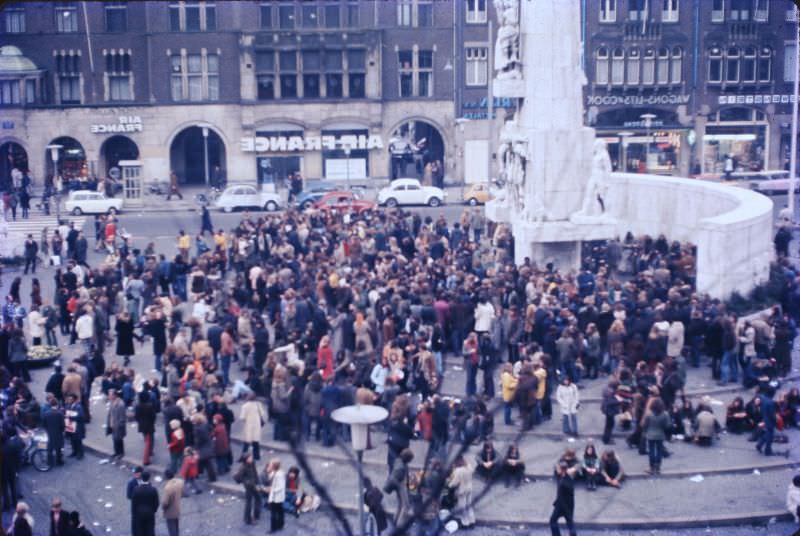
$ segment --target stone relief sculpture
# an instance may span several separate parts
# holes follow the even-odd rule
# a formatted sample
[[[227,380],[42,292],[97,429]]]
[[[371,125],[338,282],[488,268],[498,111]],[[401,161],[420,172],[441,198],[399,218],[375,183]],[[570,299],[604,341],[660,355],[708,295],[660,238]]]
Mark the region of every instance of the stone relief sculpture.
[[[605,140],[596,139],[593,146],[592,169],[586,188],[581,209],[572,216],[570,220],[590,218],[603,218],[607,216],[608,207],[606,205],[606,200],[608,188],[608,176],[613,171]]]
[[[499,26],[496,40],[494,64],[498,79],[521,79],[521,71],[519,49],[520,26],[519,21],[519,0],[494,0],[494,5],[497,15]]]

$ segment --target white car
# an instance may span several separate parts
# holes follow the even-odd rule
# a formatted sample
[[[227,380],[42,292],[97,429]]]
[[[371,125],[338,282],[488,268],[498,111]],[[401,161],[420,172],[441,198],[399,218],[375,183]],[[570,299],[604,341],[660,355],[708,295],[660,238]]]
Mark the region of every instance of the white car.
[[[122,210],[124,200],[116,198],[108,198],[103,193],[89,190],[79,190],[70,192],[65,204],[65,209],[74,215],[89,214],[115,214]]]
[[[418,179],[410,178],[402,178],[392,181],[390,185],[380,190],[378,194],[377,201],[379,205],[384,205],[388,207],[394,207],[402,205],[427,205],[433,207],[437,207],[442,205],[447,194],[440,188],[429,186],[423,186]]]
[[[224,190],[215,201],[215,207],[226,212],[231,212],[237,209],[251,209],[273,211],[277,211],[281,206],[281,199],[278,193],[260,190],[252,185],[231,185]]]

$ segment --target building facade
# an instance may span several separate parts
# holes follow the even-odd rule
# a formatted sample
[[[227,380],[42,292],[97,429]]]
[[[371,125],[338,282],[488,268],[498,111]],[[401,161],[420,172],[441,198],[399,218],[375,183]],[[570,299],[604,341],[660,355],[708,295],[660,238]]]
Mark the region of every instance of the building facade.
[[[722,174],[728,154],[732,157],[736,171],[745,172],[784,169],[788,161],[794,64],[795,8],[789,0],[666,0],[655,2],[644,0],[589,0],[584,14],[585,24],[586,119],[608,143],[616,169],[680,175]]]
[[[29,168],[35,177],[53,174],[54,168],[67,177],[83,174],[105,176],[122,160],[140,160],[145,180],[165,181],[173,170],[183,184],[203,184],[224,175],[229,181],[279,181],[295,171],[307,178],[353,179],[427,175],[427,164],[439,160],[447,178],[462,177],[461,162],[451,153],[454,142],[454,3],[425,0],[375,1],[305,1],[223,2],[201,1],[149,2],[24,2],[7,4],[0,13],[0,158],[0,180],[7,180],[12,166]]]

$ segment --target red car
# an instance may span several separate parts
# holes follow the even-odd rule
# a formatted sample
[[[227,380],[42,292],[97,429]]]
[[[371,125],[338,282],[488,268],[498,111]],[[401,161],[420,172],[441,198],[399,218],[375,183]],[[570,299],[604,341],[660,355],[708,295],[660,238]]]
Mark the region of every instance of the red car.
[[[316,210],[328,210],[351,211],[358,213],[375,209],[377,205],[371,201],[359,199],[354,193],[345,191],[333,191],[325,194],[313,205]]]

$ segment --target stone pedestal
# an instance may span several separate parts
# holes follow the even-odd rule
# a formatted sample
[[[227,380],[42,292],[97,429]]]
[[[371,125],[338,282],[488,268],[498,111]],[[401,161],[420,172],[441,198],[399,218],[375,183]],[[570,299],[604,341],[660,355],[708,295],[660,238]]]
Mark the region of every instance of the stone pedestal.
[[[522,264],[527,256],[539,266],[543,266],[549,262],[553,262],[555,266],[563,271],[576,270],[580,268],[581,256],[581,245],[583,241],[603,240],[613,238],[616,231],[616,221],[610,219],[592,219],[583,223],[575,223],[567,221],[545,222],[534,222],[516,221],[512,222],[513,233],[515,240],[515,263]]]
[[[494,97],[503,98],[524,98],[526,95],[525,81],[521,78],[507,78],[509,79],[496,78],[493,82],[492,89]]]

